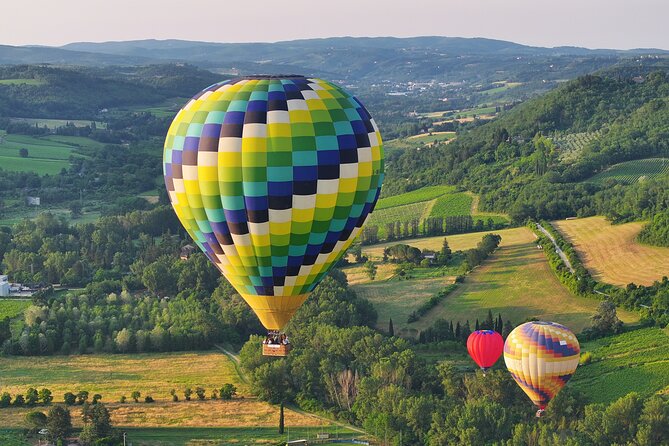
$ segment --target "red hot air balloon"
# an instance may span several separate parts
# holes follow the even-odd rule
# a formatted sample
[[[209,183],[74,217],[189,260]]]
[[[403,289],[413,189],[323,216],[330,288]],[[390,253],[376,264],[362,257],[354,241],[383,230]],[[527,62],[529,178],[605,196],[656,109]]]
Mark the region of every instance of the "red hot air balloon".
[[[471,357],[480,367],[484,373],[495,364],[503,352],[504,345],[504,341],[501,335],[497,332],[493,330],[476,330],[469,335],[467,342],[467,349]]]

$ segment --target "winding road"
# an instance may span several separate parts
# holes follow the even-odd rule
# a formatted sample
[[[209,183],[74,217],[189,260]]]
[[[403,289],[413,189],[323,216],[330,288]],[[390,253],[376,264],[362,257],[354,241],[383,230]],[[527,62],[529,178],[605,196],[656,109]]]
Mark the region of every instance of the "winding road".
[[[554,246],[557,254],[558,254],[573,275],[575,273],[575,269],[574,269],[565,253],[561,250],[556,241],[554,237],[543,227],[537,223],[538,229],[543,233],[550,239]]]

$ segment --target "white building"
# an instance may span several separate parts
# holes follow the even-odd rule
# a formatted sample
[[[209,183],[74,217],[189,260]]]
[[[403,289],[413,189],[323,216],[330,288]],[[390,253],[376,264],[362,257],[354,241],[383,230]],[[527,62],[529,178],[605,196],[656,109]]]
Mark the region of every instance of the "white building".
[[[5,297],[9,296],[10,292],[10,286],[8,280],[8,276],[4,275],[0,275],[0,297]]]

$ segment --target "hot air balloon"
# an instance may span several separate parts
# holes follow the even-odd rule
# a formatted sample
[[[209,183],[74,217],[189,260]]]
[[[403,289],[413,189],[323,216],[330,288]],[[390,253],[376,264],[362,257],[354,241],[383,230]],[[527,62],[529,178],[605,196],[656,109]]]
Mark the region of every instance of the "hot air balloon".
[[[195,242],[250,306],[268,330],[280,331],[316,286],[350,246],[376,205],[384,175],[384,160],[381,136],[377,126],[361,102],[341,88],[325,80],[291,75],[287,76],[249,76],[229,80],[210,86],[195,96],[178,112],[169,129],[164,146],[164,175],[169,198],[180,221]]]
[[[497,332],[493,330],[476,330],[470,334],[467,340],[467,349],[473,360],[477,363],[484,373],[497,362],[503,351],[504,345],[504,341],[501,335]]]
[[[541,416],[550,400],[555,396],[570,379],[579,364],[580,347],[577,338],[567,327],[554,322],[534,321],[517,326],[509,335],[504,346],[504,359],[507,367],[513,378],[538,408],[537,417]]]

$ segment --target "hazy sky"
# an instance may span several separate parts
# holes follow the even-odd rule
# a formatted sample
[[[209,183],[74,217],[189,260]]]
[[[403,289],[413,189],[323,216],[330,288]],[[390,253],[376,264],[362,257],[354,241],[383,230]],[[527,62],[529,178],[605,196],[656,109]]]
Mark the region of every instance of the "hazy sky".
[[[407,36],[432,35],[493,38],[540,46],[572,45],[593,48],[622,48],[655,47],[669,49],[669,0],[356,0],[307,1],[303,0],[250,0],[246,1],[230,0],[4,0],[0,10],[0,44],[19,45],[33,44],[58,45],[76,41],[96,41],[170,38],[224,42],[274,41],[333,36]]]

